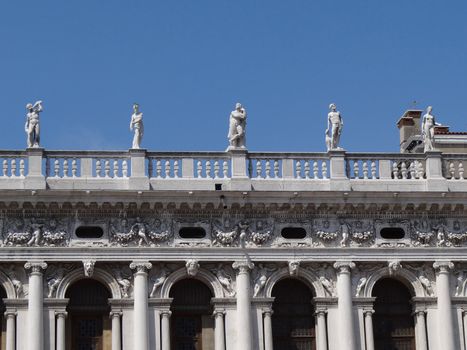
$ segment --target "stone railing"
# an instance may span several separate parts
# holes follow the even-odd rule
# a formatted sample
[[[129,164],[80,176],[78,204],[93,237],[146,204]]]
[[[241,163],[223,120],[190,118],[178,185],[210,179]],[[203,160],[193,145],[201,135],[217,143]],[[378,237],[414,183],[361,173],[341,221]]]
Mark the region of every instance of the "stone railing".
[[[97,189],[118,190],[215,190],[328,191],[333,190],[346,191],[350,190],[363,191],[466,191],[464,164],[467,164],[467,155],[432,152],[421,154],[377,153],[348,153],[344,151],[333,151],[326,153],[265,153],[236,150],[228,152],[148,152],[144,150],[114,151],[49,151],[41,149],[29,149],[25,151],[0,151],[1,170],[0,175],[0,189],[72,189],[93,190]]]

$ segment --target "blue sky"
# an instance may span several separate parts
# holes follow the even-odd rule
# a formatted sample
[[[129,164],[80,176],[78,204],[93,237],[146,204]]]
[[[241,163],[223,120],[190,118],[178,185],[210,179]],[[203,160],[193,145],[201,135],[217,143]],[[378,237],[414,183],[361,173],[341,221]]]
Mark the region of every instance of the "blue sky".
[[[41,122],[43,146],[48,149],[128,149],[132,136],[128,129],[132,103],[138,101],[145,116],[145,136],[142,145],[151,150],[224,150],[227,145],[228,116],[237,101],[242,102],[248,111],[247,142],[250,151],[325,151],[324,134],[328,104],[335,101],[344,118],[343,147],[349,151],[398,151],[398,132],[394,124],[405,110],[415,104],[421,109],[432,103],[438,121],[451,126],[451,130],[466,130],[467,76],[467,0],[436,1],[430,0],[353,1],[271,0],[175,0],[171,1],[139,0],[103,0],[41,1],[3,1],[0,7],[0,96],[1,110],[0,149],[25,149],[24,117],[26,103],[42,98],[44,106]]]

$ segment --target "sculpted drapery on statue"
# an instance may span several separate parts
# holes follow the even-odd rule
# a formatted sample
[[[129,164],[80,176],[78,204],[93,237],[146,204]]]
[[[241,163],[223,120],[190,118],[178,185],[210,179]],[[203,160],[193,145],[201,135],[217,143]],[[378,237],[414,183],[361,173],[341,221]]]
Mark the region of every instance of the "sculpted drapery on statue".
[[[40,147],[40,112],[43,110],[42,101],[39,100],[33,104],[29,103],[26,106],[27,111],[25,127],[25,131],[27,134],[27,142],[28,148],[36,147]]]
[[[229,149],[234,148],[246,148],[246,120],[247,114],[245,109],[240,103],[236,103],[235,110],[231,112],[229,122],[229,130],[228,135],[229,145]]]
[[[143,119],[143,113],[139,111],[139,106],[136,102],[134,105],[133,103],[133,113],[131,117],[130,126],[130,130],[134,131],[133,143],[132,144],[132,149],[140,149],[143,136],[144,132]]]
[[[339,111],[337,111],[336,106],[333,102],[329,107],[330,111],[328,115],[328,124],[327,128],[325,132],[326,138],[326,143],[327,151],[334,150],[340,150],[343,149],[339,147],[340,135],[341,137],[343,126],[343,120],[341,116]]]
[[[433,109],[432,106],[428,106],[426,112],[427,113],[423,116],[422,123],[422,136],[424,144],[424,151],[430,151],[434,150],[434,136],[435,126],[440,124],[435,123],[435,117],[431,114]]]

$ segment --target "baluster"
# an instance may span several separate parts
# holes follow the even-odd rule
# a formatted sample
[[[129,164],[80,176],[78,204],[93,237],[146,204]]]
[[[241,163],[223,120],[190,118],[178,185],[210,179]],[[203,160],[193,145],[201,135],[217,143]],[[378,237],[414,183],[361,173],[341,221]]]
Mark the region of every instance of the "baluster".
[[[270,175],[271,170],[271,166],[270,159],[266,159],[265,168],[266,179],[267,178],[271,178],[271,173]]]
[[[318,161],[314,161],[313,164],[313,177],[314,179],[318,179],[319,177],[319,168]]]
[[[459,179],[462,180],[464,179],[464,171],[463,164],[460,160],[458,167]]]
[[[259,159],[257,160],[256,161],[256,177],[260,178],[261,176],[262,178],[262,167],[261,160]]]
[[[156,160],[156,178],[161,178],[162,176],[162,160],[158,159],[160,160]]]
[[[24,159],[20,159],[20,165],[19,163],[20,171],[20,176],[23,177],[24,177],[25,173],[25,163]]]
[[[419,179],[423,179],[423,166],[422,162],[418,161],[415,161],[416,178]]]
[[[409,166],[409,171],[411,179],[416,179],[416,170],[415,172],[416,165],[414,161],[412,161]]]
[[[170,173],[171,163],[170,165],[170,160],[166,160],[165,165],[165,176],[166,178],[170,178],[171,177]]]
[[[325,160],[323,161],[322,162],[322,177],[323,179],[327,179],[328,177],[327,164]]]
[[[17,176],[17,165],[16,160],[14,157],[11,162],[11,176],[13,177]]]
[[[401,171],[402,179],[407,179],[407,166],[404,160],[401,164]]]
[[[219,177],[220,167],[219,162],[217,159],[214,163],[214,178],[218,179]]]
[[[197,162],[197,177],[201,178],[202,176],[202,162],[203,161],[199,160]]]
[[[398,179],[399,175],[398,177],[399,172],[397,163],[395,160],[392,164],[392,175],[393,179]]]
[[[296,161],[295,173],[295,177],[298,178],[302,178],[302,177],[301,170],[302,172],[301,165],[301,161],[299,160]]]
[[[310,170],[310,162],[311,161],[307,160],[305,162],[305,178],[309,178],[311,177]]]
[[[354,178],[358,179],[360,177],[359,174],[359,165],[358,161],[354,161],[353,166]]]
[[[53,176],[55,177],[59,177],[59,174],[60,164],[58,159],[55,159],[54,162],[54,171]]]
[[[3,162],[2,172],[2,176],[8,176],[8,163],[7,159],[4,159]]]
[[[96,177],[102,177],[102,163],[100,159],[97,159],[96,162]]]
[[[64,159],[63,164],[63,176],[61,177],[68,177],[69,175],[69,161],[68,159]]]
[[[363,165],[362,169],[363,167],[362,173],[363,171],[363,177],[364,179],[368,179],[368,165],[367,161],[363,161]]]
[[[372,179],[376,179],[377,175],[377,170],[376,163],[373,159],[373,161],[371,161],[371,175]]]
[[[211,160],[206,160],[206,178],[211,178],[211,169],[212,171],[211,164],[212,166],[211,161]]]
[[[151,179],[154,175],[153,163],[155,160],[150,158],[148,162],[148,174]]]
[[[228,178],[228,163],[225,159],[223,162],[222,169],[223,167],[223,176],[224,178]]]
[[[125,158],[122,162],[122,176],[126,178],[127,176],[128,178],[128,160],[126,159]],[[150,161],[149,165],[151,163]]]
[[[180,161],[181,160],[178,159],[174,160],[174,178],[179,178]]]
[[[280,174],[279,173],[280,169],[279,171],[279,162],[278,160],[274,160],[274,176],[275,178],[279,178]]]
[[[450,161],[449,168],[450,177],[451,179],[455,179],[455,166],[453,161]]]
[[[50,158],[47,158],[46,161],[46,177],[49,177],[50,175]]]
[[[105,161],[105,170],[104,168],[105,173],[105,177],[109,178],[110,176],[111,178],[110,169],[111,171],[110,166],[110,161],[111,160],[107,159]]]

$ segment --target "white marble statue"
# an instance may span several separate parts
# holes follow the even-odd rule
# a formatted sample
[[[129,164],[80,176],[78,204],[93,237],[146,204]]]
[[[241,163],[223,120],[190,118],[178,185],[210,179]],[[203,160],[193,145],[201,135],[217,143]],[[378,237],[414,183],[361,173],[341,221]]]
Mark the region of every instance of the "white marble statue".
[[[231,112],[229,122],[229,130],[228,135],[229,145],[229,149],[242,148],[243,150],[246,146],[246,120],[247,114],[245,109],[240,103],[236,103],[235,110]]]
[[[433,109],[432,106],[428,106],[425,114],[422,119],[422,127],[421,125],[422,133],[422,137],[424,144],[424,151],[430,151],[434,150],[434,136],[435,126],[440,124],[435,123],[435,117],[431,114]]]
[[[343,126],[343,120],[341,116],[339,111],[337,111],[336,106],[333,102],[329,107],[330,111],[328,115],[328,125],[325,133],[326,135],[326,141],[327,151],[334,150],[340,150],[339,143],[342,132]]]
[[[39,100],[33,104],[29,103],[26,105],[27,113],[25,127],[25,131],[27,134],[27,142],[28,148],[36,147],[40,147],[40,112],[43,110],[42,101]]]
[[[130,130],[135,132],[134,133],[133,141],[132,145],[132,149],[140,149],[143,136],[144,132],[143,119],[143,113],[139,111],[139,106],[136,102],[134,105],[133,103],[133,113],[131,117],[130,126]]]

